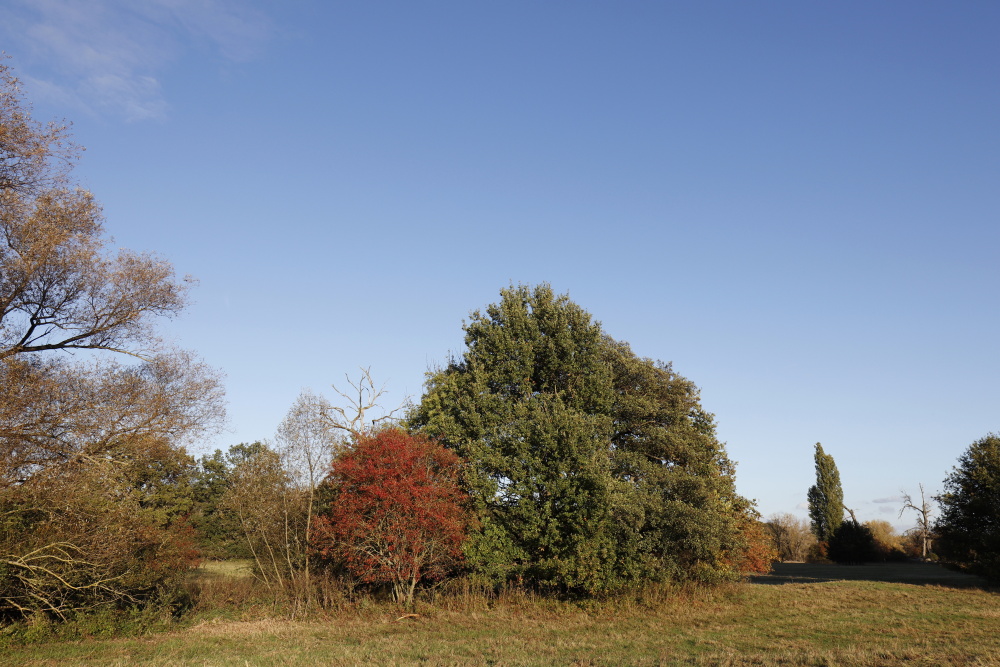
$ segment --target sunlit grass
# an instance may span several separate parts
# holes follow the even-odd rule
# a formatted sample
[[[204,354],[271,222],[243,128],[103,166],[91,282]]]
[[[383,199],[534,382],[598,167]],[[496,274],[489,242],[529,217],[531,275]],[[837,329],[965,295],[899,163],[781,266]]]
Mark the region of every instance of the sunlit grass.
[[[201,563],[192,574],[194,578],[209,579],[218,578],[222,577],[227,578],[239,578],[252,576],[253,570],[253,562],[250,560],[234,560],[221,561],[207,560]]]
[[[556,601],[515,593],[489,599],[471,594],[443,594],[433,603],[418,603],[416,618],[407,618],[393,605],[368,601],[304,622],[247,616],[252,620],[213,618],[180,631],[132,639],[52,643],[14,648],[4,657],[8,664],[180,665],[413,664],[617,664],[894,665],[1000,665],[1000,594],[976,588],[872,581],[833,581],[776,585],[743,584],[711,589],[651,589],[636,595],[601,601]]]

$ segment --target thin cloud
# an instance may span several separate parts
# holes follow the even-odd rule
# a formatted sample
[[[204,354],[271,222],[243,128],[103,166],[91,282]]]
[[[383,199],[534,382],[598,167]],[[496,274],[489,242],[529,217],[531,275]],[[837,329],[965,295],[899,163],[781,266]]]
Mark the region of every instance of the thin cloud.
[[[896,495],[898,496],[893,496],[875,499],[870,502],[879,504],[888,503],[901,503],[903,500],[902,496]]]
[[[128,0],[17,0],[0,11],[0,33],[5,33],[5,41],[18,47],[37,70],[44,68],[49,76],[21,74],[35,97],[64,104],[69,102],[92,113],[119,115],[130,121],[162,118],[169,108],[159,81],[163,71],[193,43],[231,61],[243,62],[256,56],[271,34],[270,23],[262,13],[228,0],[148,0],[139,4]]]
[[[80,90],[93,100],[98,100],[103,108],[121,110],[128,120],[143,120],[163,117],[167,109],[167,105],[161,94],[160,84],[155,78],[147,76],[122,76],[110,74],[88,77],[81,85]]]
[[[219,0],[159,0],[153,5],[158,5],[175,21],[190,33],[210,41],[226,59],[238,62],[245,62],[259,55],[262,47],[271,36],[271,25],[264,14],[240,4]]]

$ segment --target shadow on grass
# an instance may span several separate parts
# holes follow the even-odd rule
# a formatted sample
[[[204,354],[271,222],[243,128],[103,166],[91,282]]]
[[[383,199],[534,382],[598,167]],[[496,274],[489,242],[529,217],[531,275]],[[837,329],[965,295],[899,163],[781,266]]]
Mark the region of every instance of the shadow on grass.
[[[984,587],[986,583],[983,578],[947,569],[938,563],[899,563],[848,565],[800,563],[775,563],[771,573],[764,575],[756,575],[749,578],[752,583],[776,585],[791,583],[816,583],[836,581],[872,581],[921,585],[934,585],[958,588],[973,588]]]

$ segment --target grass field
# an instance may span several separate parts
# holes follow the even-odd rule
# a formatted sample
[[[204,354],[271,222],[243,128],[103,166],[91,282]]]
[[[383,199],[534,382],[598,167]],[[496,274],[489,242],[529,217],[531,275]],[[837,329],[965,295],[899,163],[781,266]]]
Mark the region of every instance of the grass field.
[[[203,580],[210,580],[228,578],[241,578],[253,576],[253,562],[250,560],[229,560],[227,561],[205,561],[192,573],[192,577]]]
[[[3,657],[4,664],[170,665],[537,664],[586,665],[655,664],[744,665],[1000,665],[1000,594],[976,587],[977,581],[932,565],[826,566],[787,564],[751,583],[675,593],[669,596],[580,603],[510,597],[495,601],[441,596],[434,606],[418,607],[419,617],[401,619],[396,607],[371,603],[350,608],[326,619],[303,622],[270,619],[240,620],[208,620],[182,630],[138,638],[46,643],[13,648]]]

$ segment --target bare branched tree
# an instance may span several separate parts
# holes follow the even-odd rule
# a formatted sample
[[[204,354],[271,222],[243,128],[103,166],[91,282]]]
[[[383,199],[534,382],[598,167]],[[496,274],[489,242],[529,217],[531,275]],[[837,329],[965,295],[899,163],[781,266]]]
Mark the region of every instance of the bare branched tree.
[[[342,439],[327,419],[332,407],[327,399],[304,389],[297,398],[278,428],[276,440],[277,448],[289,473],[295,483],[305,488],[315,489],[328,471],[333,454],[342,444]]]
[[[328,416],[333,408],[327,399],[304,389],[300,394],[279,426],[276,439],[278,454],[292,484],[298,488],[305,500],[305,521],[302,527],[301,541],[305,546],[302,576],[305,580],[306,605],[311,604],[310,553],[311,533],[317,489],[329,470],[334,454],[343,444],[343,438],[335,429]]]
[[[362,368],[360,377],[355,381],[347,377],[349,391],[333,388],[346,403],[337,406],[322,396],[303,389],[278,427],[273,450],[266,447],[236,468],[233,485],[223,501],[226,507],[237,519],[256,563],[259,576],[272,590],[284,592],[295,607],[312,605],[311,541],[319,487],[330,471],[331,463],[338,452],[349,448],[367,433],[393,418],[406,404],[388,412],[383,411],[380,402],[386,389],[375,385],[369,368]]]
[[[930,518],[933,510],[926,498],[923,485],[919,484],[921,500],[921,505],[917,506],[909,494],[905,491],[901,490],[903,505],[898,515],[900,519],[904,512],[909,509],[917,512],[918,516],[917,528],[922,544],[922,557],[927,559],[931,544],[931,525]]]
[[[771,514],[765,524],[780,561],[806,561],[809,549],[816,541],[810,527],[809,520],[800,519],[789,513]]]
[[[381,424],[392,421],[409,403],[405,398],[401,405],[372,419],[372,410],[381,409],[380,399],[385,393],[385,386],[376,387],[369,368],[360,368],[362,374],[357,381],[351,380],[349,376],[345,375],[350,390],[342,390],[333,384],[333,390],[347,402],[345,406],[329,405],[325,419],[330,428],[345,432],[351,440],[355,441]]]

